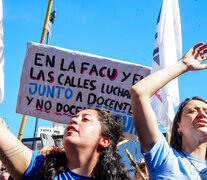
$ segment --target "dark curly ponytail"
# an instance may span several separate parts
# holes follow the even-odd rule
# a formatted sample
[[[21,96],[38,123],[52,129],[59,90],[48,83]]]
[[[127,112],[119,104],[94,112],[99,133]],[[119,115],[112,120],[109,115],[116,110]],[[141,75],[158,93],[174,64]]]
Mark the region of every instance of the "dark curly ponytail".
[[[40,168],[38,174],[39,179],[43,180],[44,179],[51,180],[55,178],[55,176],[56,176],[62,172],[64,172],[67,168],[67,161],[66,154],[63,150],[62,152],[52,150],[49,155],[48,153],[45,158],[42,161],[41,167]]]
[[[99,157],[99,160],[95,168],[95,173],[97,173],[96,177],[101,180],[125,180],[130,179],[127,174],[126,170],[122,162],[121,161],[121,157],[118,151],[117,146],[118,142],[120,141],[123,136],[122,131],[122,120],[114,115],[110,114],[104,110],[100,109],[96,109],[98,113],[98,118],[101,124],[102,130],[102,136],[110,138],[110,144],[108,147],[103,149]]]

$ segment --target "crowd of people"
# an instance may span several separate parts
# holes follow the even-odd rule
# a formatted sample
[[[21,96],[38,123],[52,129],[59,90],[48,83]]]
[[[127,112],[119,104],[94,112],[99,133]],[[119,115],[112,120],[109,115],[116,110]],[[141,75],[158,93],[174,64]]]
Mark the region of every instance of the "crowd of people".
[[[207,102],[199,97],[188,98],[181,104],[175,117],[173,124],[170,145],[166,140],[157,127],[157,121],[156,116],[150,104],[150,98],[161,88],[169,82],[180,75],[189,71],[193,71],[207,69],[207,64],[203,63],[207,58],[207,44],[202,43],[198,43],[189,50],[180,61],[173,65],[150,75],[133,85],[131,89],[131,99],[134,125],[136,129],[147,168],[149,179],[207,179]],[[8,129],[1,120],[0,125],[0,158],[7,170],[14,179],[52,179],[65,180],[63,179],[76,180],[96,179],[103,180],[125,180],[130,179],[126,169],[121,161],[121,157],[117,149],[117,145],[123,137],[122,130],[122,120],[102,109],[86,109],[81,111],[73,117],[70,123],[65,130],[63,140],[63,146],[60,150],[56,149],[52,149],[49,153],[43,154],[31,150],[20,142]]]

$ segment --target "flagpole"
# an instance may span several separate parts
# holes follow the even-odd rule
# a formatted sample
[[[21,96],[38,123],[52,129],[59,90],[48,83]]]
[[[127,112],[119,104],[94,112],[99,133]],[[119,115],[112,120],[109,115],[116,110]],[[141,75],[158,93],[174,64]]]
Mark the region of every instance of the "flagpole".
[[[53,0],[49,0],[48,5],[48,6],[47,10],[44,24],[41,38],[40,43],[42,43],[43,45],[44,42],[47,30],[49,19],[52,6]]]
[[[142,180],[146,180],[146,179],[143,173],[136,162],[134,162],[134,160],[132,156],[128,150],[129,149],[125,149],[125,153],[126,153],[128,158],[130,161],[132,166],[134,166],[137,171],[140,175],[142,179]]]
[[[49,42],[51,35],[52,23],[53,25],[56,15],[56,9],[51,13],[50,14],[50,15],[48,23],[47,34],[46,32],[47,37],[46,44],[49,44]],[[38,133],[37,135],[38,130],[39,118],[36,118],[35,128],[33,136],[33,138],[37,137]],[[36,141],[33,141],[32,146],[32,150],[36,150],[37,146],[36,145]]]
[[[48,3],[47,11],[46,14],[44,24],[41,38],[40,43],[42,44],[44,43],[47,30],[47,28],[49,20],[51,10],[52,6],[53,0],[49,0]],[[22,120],[19,131],[18,138],[21,142],[22,138],[23,133],[26,120],[27,115],[23,115]]]

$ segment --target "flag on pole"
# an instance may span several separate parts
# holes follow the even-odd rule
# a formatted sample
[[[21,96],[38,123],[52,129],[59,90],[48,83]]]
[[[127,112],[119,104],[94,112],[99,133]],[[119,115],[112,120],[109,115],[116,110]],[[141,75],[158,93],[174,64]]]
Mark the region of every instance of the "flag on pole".
[[[155,41],[153,56],[152,69],[152,73],[159,70],[171,65],[177,62],[182,56],[182,46],[181,27],[179,7],[178,0],[163,0],[162,6],[158,17],[156,30]],[[152,106],[155,112],[160,123],[167,132],[170,133],[172,125],[172,122],[174,118],[174,107],[179,104],[179,95],[178,82],[177,78],[176,78],[164,87],[152,97]]]
[[[4,96],[4,55],[3,51],[4,53],[3,38],[3,11],[2,0],[0,0],[0,104],[2,104]]]

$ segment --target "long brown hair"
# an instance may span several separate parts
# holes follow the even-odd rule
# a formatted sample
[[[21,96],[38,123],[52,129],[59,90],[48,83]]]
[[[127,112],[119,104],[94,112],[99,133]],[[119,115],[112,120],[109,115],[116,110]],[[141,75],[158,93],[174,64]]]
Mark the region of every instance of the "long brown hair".
[[[99,180],[127,180],[131,179],[128,176],[126,169],[121,161],[121,157],[118,151],[117,146],[118,142],[123,138],[123,134],[122,129],[123,124],[122,119],[119,118],[103,109],[96,109],[98,113],[98,118],[101,124],[102,130],[102,136],[107,137],[110,139],[110,145],[106,148],[102,149],[98,162],[95,168],[95,177]]]

